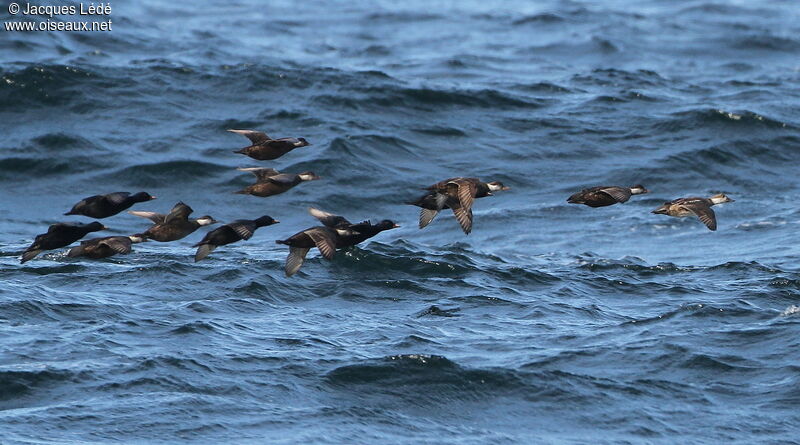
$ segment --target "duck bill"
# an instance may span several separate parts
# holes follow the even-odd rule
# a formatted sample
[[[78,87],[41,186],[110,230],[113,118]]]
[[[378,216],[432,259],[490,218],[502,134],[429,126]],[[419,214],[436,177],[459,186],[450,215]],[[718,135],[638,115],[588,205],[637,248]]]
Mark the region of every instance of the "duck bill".
[[[652,211],[651,213],[656,214],[667,214],[667,206],[661,206]]]
[[[401,227],[400,225],[395,223],[396,224],[393,224],[392,228],[397,228]]]
[[[506,191],[511,190],[511,187],[507,186],[503,186],[501,189],[502,191]]]

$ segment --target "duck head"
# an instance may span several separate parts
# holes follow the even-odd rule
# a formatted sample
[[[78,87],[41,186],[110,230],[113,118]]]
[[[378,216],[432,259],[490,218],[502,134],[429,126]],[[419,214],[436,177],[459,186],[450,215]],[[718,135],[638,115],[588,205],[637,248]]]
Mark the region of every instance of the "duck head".
[[[310,171],[306,171],[299,174],[298,175],[302,181],[309,181],[321,179],[321,177],[317,176],[314,172]]]
[[[303,147],[312,145],[306,139],[301,137],[302,138],[298,138],[298,141],[295,145],[298,147]]]
[[[212,217],[208,215],[204,215],[199,218],[197,218],[196,222],[201,226],[209,225],[218,223],[219,221],[216,220]]]
[[[510,187],[504,185],[502,182],[498,181],[488,182],[487,185],[488,187],[490,192],[499,191],[505,191],[510,190]]]
[[[279,223],[280,222],[267,215],[265,215],[258,218],[254,221],[257,227],[262,227],[271,225]]]
[[[136,202],[144,202],[156,199],[156,197],[149,194],[150,193],[144,192],[139,192],[135,194],[130,197]]]
[[[725,194],[721,193],[710,197],[710,199],[713,203],[714,204],[718,204],[730,202],[734,202],[734,200],[728,197]]]
[[[640,184],[637,184],[630,188],[631,192],[632,195],[644,194],[649,193],[649,189],[648,191],[644,186]]]
[[[146,242],[147,240],[146,236],[142,234],[134,234],[136,235],[132,235],[128,236],[132,243],[137,243]]]

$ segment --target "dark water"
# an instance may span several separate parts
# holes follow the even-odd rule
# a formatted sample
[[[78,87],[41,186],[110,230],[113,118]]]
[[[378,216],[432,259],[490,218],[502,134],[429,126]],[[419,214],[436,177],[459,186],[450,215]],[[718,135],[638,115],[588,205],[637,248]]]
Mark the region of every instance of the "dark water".
[[[0,403],[0,443],[459,443],[797,443],[800,399],[800,289],[797,164],[800,159],[800,9],[794,1],[317,2],[239,0],[204,6],[171,6],[169,1],[113,2],[112,33],[0,33]],[[20,266],[18,255],[49,223],[86,218],[59,216],[83,196],[121,190],[146,191],[160,197],[139,210],[164,211],[180,200],[223,221],[269,214],[283,222],[260,230],[252,240],[221,248],[200,264],[191,260],[202,230],[177,243],[136,245],[134,254],[100,261],[75,260],[56,250]],[[287,280],[281,272],[286,249],[273,243],[315,223],[305,209],[312,205],[358,220],[391,218],[403,225],[327,262],[314,251],[299,275]],[[401,203],[418,195],[420,187],[457,174],[502,181],[514,189],[475,203],[475,232],[464,237],[451,215],[444,215],[423,231],[416,229],[417,209]],[[251,181],[234,166],[266,165],[290,172],[312,170],[325,178],[266,199],[231,194]],[[315,145],[262,164],[231,152],[246,144],[227,128],[258,128],[278,136],[305,136]],[[676,219],[648,213],[668,198],[728,193],[736,202],[717,207],[719,230],[711,233],[697,219]],[[565,198],[586,185],[640,183],[653,192],[620,205],[598,209],[566,204]],[[147,221],[124,213],[103,221],[118,235],[142,231]]]

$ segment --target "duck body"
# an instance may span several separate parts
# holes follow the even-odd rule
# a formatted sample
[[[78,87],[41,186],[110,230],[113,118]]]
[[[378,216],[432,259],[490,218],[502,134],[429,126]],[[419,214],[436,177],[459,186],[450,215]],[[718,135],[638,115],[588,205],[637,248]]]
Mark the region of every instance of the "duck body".
[[[628,201],[632,195],[648,193],[648,190],[642,186],[638,184],[632,187],[608,186],[601,186],[584,189],[570,196],[566,201],[573,204],[583,204],[594,208],[608,206],[619,203],[623,203]]]
[[[263,132],[251,130],[238,130],[232,129],[227,131],[246,136],[253,144],[233,152],[243,154],[257,160],[274,160],[297,148],[312,145],[303,138],[285,138],[273,139]]]
[[[710,230],[715,231],[717,228],[716,216],[712,206],[723,203],[735,201],[723,194],[718,194],[709,198],[695,197],[680,198],[667,202],[651,212],[655,214],[662,214],[675,217],[697,216]]]
[[[199,218],[194,219],[190,219],[189,216],[193,211],[191,207],[179,201],[172,209],[169,214],[161,214],[153,212],[129,211],[131,214],[149,219],[155,223],[145,231],[139,235],[149,240],[153,240],[161,242],[167,242],[179,240],[187,236],[203,226],[218,223],[211,216],[205,215]]]
[[[298,174],[293,174],[281,173],[276,170],[269,168],[240,168],[239,171],[248,171],[254,174],[257,179],[256,183],[236,192],[239,194],[247,194],[260,197],[267,197],[283,193],[289,190],[302,182],[320,179],[320,177],[309,171]]]
[[[109,257],[118,254],[127,254],[131,252],[131,247],[133,243],[143,242],[147,240],[139,236],[114,236],[110,237],[95,238],[84,241],[78,246],[72,248],[67,255],[70,257],[75,257],[84,256],[93,259],[100,259]]]
[[[267,215],[265,215],[255,220],[236,220],[230,223],[224,225],[207,233],[201,241],[192,247],[198,247],[195,257],[195,262],[202,260],[215,249],[220,246],[230,244],[242,240],[246,240],[250,239],[258,228],[278,223],[279,221],[275,220]]]
[[[51,250],[65,247],[82,238],[92,232],[107,229],[100,222],[93,222],[88,224],[72,223],[58,223],[50,226],[47,233],[37,235],[33,243],[26,250],[23,254],[20,262],[24,263],[32,259],[43,250]]]
[[[465,234],[469,234],[472,230],[473,216],[471,208],[475,199],[492,195],[492,192],[511,189],[498,181],[486,183],[476,178],[456,177],[441,181],[426,188],[429,192],[415,201],[407,203],[420,207],[419,227],[423,228],[430,224],[442,209],[451,209]]]
[[[145,192],[140,192],[132,195],[128,192],[118,192],[102,195],[96,195],[85,198],[73,206],[71,210],[63,215],[82,215],[94,218],[104,218],[115,215],[129,208],[137,203],[149,201],[157,198]]]

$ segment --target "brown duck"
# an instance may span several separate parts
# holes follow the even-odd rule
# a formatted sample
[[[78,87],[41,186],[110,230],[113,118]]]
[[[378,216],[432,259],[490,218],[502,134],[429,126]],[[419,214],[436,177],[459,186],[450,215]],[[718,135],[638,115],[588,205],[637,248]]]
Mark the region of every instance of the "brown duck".
[[[465,234],[469,234],[472,230],[473,216],[471,208],[475,199],[492,195],[492,192],[509,190],[510,188],[497,181],[486,183],[474,178],[457,177],[445,180],[426,188],[430,192],[409,204],[421,207],[419,222],[419,227],[424,228],[433,220],[442,209],[451,208]]]
[[[252,145],[233,152],[243,154],[257,160],[271,160],[276,159],[297,148],[312,145],[303,138],[285,138],[273,139],[263,132],[251,130],[244,130],[230,129],[229,132],[240,134],[246,137],[251,141]]]
[[[168,242],[181,239],[196,231],[199,227],[217,223],[213,217],[207,215],[194,219],[190,219],[189,215],[193,212],[192,208],[182,202],[178,202],[167,215],[152,212],[136,211],[129,211],[128,213],[145,218],[150,219],[154,224],[143,233],[135,235],[161,242]]]
[[[83,256],[94,259],[100,259],[109,257],[118,254],[127,254],[132,251],[131,247],[133,243],[138,243],[146,241],[144,237],[137,235],[129,236],[116,236],[95,238],[84,241],[78,246],[72,248],[66,256],[73,257]]]
[[[239,168],[238,171],[247,171],[253,173],[257,179],[258,182],[234,193],[243,194],[248,194],[261,197],[267,197],[283,193],[294,187],[302,182],[322,179],[311,171],[295,174],[281,173],[271,168]]]
[[[629,200],[632,195],[644,194],[650,192],[643,186],[638,184],[632,187],[604,186],[594,187],[580,191],[570,196],[567,200],[568,203],[577,204],[584,204],[591,207],[602,207],[625,202]]]
[[[708,198],[692,197],[676,199],[664,204],[651,212],[655,214],[663,214],[675,217],[697,216],[710,230],[714,231],[717,229],[717,225],[715,213],[711,207],[717,204],[735,202],[724,194],[718,194]]]

